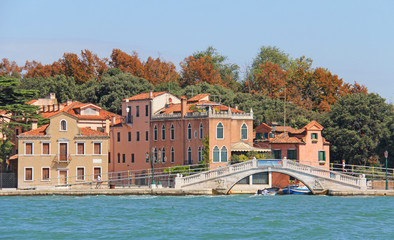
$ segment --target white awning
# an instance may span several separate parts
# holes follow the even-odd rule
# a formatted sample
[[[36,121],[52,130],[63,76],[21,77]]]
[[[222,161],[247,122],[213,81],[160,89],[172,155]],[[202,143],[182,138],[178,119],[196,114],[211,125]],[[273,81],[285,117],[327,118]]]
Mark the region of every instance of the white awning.
[[[258,148],[250,145],[242,141],[234,143],[231,146],[231,151],[234,152],[247,152],[251,151],[262,152],[271,152],[271,150],[270,149]]]

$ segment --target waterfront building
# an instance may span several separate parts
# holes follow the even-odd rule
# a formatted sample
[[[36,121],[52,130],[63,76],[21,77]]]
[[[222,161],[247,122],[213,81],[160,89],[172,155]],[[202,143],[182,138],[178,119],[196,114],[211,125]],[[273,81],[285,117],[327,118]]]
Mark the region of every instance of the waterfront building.
[[[270,148],[274,159],[281,159],[285,158],[296,161],[301,163],[326,169],[328,170],[330,165],[329,149],[330,145],[322,135],[323,128],[317,121],[312,121],[300,129],[294,129],[289,126],[279,126],[275,123],[268,124],[264,123],[261,124],[255,128],[255,135],[254,144],[259,147]],[[294,180],[293,178],[277,173],[273,173],[273,184],[279,186],[286,186]]]
[[[106,130],[102,132],[92,128],[84,126],[84,123],[80,124],[77,116],[68,113],[64,111],[61,111],[49,117],[49,124],[37,128],[37,124],[33,123],[32,130],[23,133],[18,136],[18,146],[19,150],[18,159],[18,183],[17,187],[20,189],[33,188],[52,188],[56,186],[66,187],[72,184],[76,187],[91,187],[90,183],[96,181],[99,175],[105,183],[108,178],[107,174],[108,170],[109,121],[108,119],[106,125]]]
[[[162,167],[168,167],[176,165],[191,165],[203,162],[204,149],[209,147],[208,165],[212,168],[229,164],[233,147],[237,147],[241,141],[246,146],[253,148],[253,111],[246,113],[241,110],[210,101],[209,94],[199,94],[189,99],[185,97],[179,98],[167,92],[148,92],[122,100],[122,114],[124,121],[111,127],[111,138],[109,171],[116,172],[151,168],[150,160],[153,154],[160,162]],[[208,144],[204,145],[203,141],[208,135]]]

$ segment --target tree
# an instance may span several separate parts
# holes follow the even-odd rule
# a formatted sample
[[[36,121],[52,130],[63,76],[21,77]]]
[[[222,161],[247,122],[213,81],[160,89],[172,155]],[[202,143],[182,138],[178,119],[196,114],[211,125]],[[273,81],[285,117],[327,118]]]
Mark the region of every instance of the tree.
[[[164,83],[168,84],[170,82],[174,82],[178,80],[180,75],[176,72],[176,68],[174,64],[170,62],[163,61],[159,58],[154,59],[150,57],[149,56],[147,60],[144,64],[144,78],[150,82],[151,84],[155,85],[155,86],[159,84]]]
[[[343,158],[348,164],[363,165],[367,165],[368,161],[374,158],[378,155],[378,146],[387,125],[388,116],[392,116],[393,107],[385,102],[385,100],[376,94],[370,94],[358,93],[360,94],[345,95],[332,106],[332,110],[326,116],[323,123],[325,127],[324,132],[325,137],[331,144],[331,159],[339,163]]]
[[[0,108],[3,112],[2,114],[2,118],[8,118],[9,121],[3,121],[0,126],[1,130],[2,137],[0,140],[0,159],[2,163],[8,158],[12,148],[13,143],[11,141],[12,137],[14,133],[13,129],[17,126],[21,126],[24,130],[28,130],[30,127],[30,123],[32,119],[38,119],[41,117],[36,113],[39,107],[24,103],[30,100],[35,96],[35,90],[30,90],[20,89],[18,88],[20,84],[19,80],[15,78],[7,78],[0,75]],[[6,164],[2,164],[3,170]]]
[[[252,72],[255,73],[257,72],[255,71],[259,71],[260,65],[264,65],[268,62],[278,65],[280,69],[285,70],[289,67],[290,63],[289,55],[278,48],[274,46],[262,46],[259,53],[258,54],[254,59],[252,65]]]
[[[256,91],[265,95],[272,98],[278,98],[284,95],[284,89],[286,82],[287,73],[279,68],[279,66],[270,62],[266,62],[264,65],[260,65],[259,71],[256,71],[255,76],[255,81]]]
[[[3,58],[1,62],[0,63],[0,76],[14,77],[18,78],[20,75],[21,70],[22,72],[22,68],[17,65],[15,61],[10,62],[7,58]]]
[[[127,72],[137,77],[144,77],[144,67],[138,56],[137,52],[133,52],[131,56],[119,49],[113,49],[111,56],[111,62],[110,60],[109,64],[111,67],[120,69],[123,72]]]
[[[211,84],[222,84],[222,82],[219,71],[218,69],[215,69],[215,66],[211,64],[211,57],[207,56],[202,57],[197,59],[192,56],[188,56],[190,57],[185,58],[183,62],[179,63],[182,69],[181,72],[181,76],[180,82],[181,86],[193,85],[197,85],[205,82]]]

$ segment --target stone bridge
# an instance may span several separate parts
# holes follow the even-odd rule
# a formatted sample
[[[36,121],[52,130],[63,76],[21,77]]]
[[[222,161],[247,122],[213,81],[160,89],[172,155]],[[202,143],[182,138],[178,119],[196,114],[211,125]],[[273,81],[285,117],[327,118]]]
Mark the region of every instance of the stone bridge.
[[[338,172],[328,170],[303,164],[290,160],[259,160],[255,159],[241,163],[227,166],[204,172],[199,173],[192,175],[183,177],[183,176],[176,177],[175,182],[175,188],[192,189],[209,189],[216,190],[227,195],[234,185],[244,178],[257,173],[266,172],[276,172],[285,174],[294,177],[306,185],[310,189],[313,194],[317,194],[325,192],[329,190],[350,191],[365,190],[367,189],[367,182],[364,176],[357,177],[351,176]]]

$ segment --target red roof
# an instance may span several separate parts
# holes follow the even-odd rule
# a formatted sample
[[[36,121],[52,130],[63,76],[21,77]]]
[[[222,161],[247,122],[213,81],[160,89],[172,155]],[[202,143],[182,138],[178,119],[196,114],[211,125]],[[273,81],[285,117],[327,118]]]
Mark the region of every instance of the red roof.
[[[181,112],[181,104],[171,104],[166,108],[160,111],[160,114],[168,114],[177,113]],[[228,111],[228,107],[223,105],[216,105],[211,107],[222,111]],[[193,105],[196,105],[196,103],[188,103],[187,106],[186,112],[194,112],[189,108]],[[232,113],[245,113],[242,111],[234,108],[230,108]],[[204,103],[214,103],[212,102],[204,101]],[[201,103],[200,101],[199,103]]]
[[[46,130],[49,125],[50,124],[47,124],[43,126],[36,129],[31,130],[20,134],[20,135],[27,136],[33,136],[46,135]]]
[[[210,96],[210,94],[199,94],[189,99],[188,102],[197,102],[204,98],[208,96]]]
[[[147,93],[142,93],[129,98],[128,98],[129,101],[140,100],[145,100],[150,99],[150,94],[149,92]],[[168,93],[165,91],[161,91],[163,92],[152,92],[152,98],[154,98],[163,94]],[[123,99],[122,101],[126,101],[128,99]]]
[[[38,99],[35,99],[31,100],[25,103],[28,104],[32,104],[38,101]]]
[[[302,142],[299,138],[295,137],[289,137],[288,133],[286,132],[281,134],[275,136],[275,137],[270,139],[270,143],[302,143]]]
[[[90,128],[88,127],[84,127],[80,128],[81,130],[81,135],[86,136],[98,136],[96,135],[108,136],[108,134],[106,133],[101,132]]]
[[[40,112],[41,116],[45,118],[48,118],[57,114],[61,112],[65,112],[80,119],[89,120],[104,120],[109,119],[115,116],[116,120],[115,124],[122,121],[122,117],[118,115],[104,110],[102,109],[98,106],[91,103],[83,103],[79,102],[75,101],[77,102],[73,102],[70,104],[65,106],[61,109],[56,111]],[[80,115],[80,109],[82,109],[87,107],[89,106],[98,109],[99,113],[99,115]]]

